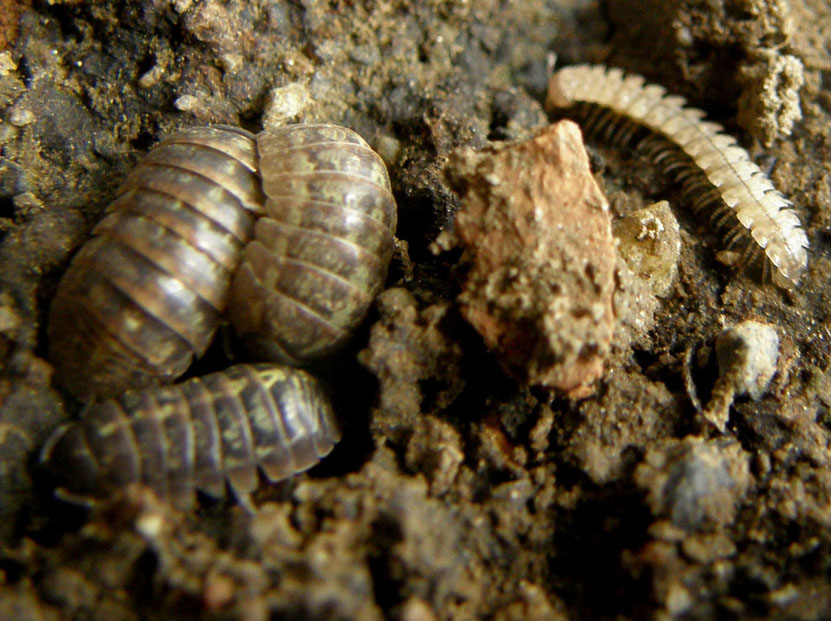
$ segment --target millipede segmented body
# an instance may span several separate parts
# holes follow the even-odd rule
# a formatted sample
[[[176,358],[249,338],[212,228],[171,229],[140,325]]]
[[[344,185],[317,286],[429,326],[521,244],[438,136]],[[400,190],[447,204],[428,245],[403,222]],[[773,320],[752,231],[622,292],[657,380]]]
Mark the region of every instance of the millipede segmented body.
[[[80,421],[60,427],[44,446],[40,458],[63,483],[64,496],[77,499],[102,498],[133,483],[142,483],[181,509],[192,507],[197,489],[215,497],[223,496],[226,480],[238,501],[251,508],[249,494],[258,487],[258,467],[271,482],[281,480],[311,467],[330,452],[340,436],[331,408],[316,379],[300,370],[270,364],[242,365],[171,386],[127,392],[120,397],[89,407]]]
[[[238,263],[243,245],[249,241],[262,203],[254,136],[244,130],[227,127],[187,129],[154,147],[128,177],[91,238],[76,255],[58,287],[50,312],[48,333],[50,358],[56,368],[56,380],[79,399],[117,395],[125,389],[174,380],[208,347],[225,307],[231,276]]]
[[[714,208],[719,224],[731,214],[739,221],[731,229],[731,239],[750,238],[764,253],[773,268],[773,279],[777,285],[788,288],[796,285],[807,266],[808,239],[791,202],[775,189],[772,183],[731,136],[724,134],[721,125],[703,120],[704,111],[687,107],[685,98],[667,95],[663,87],[645,83],[643,76],[625,75],[622,70],[598,65],[580,65],[560,69],[550,78],[546,106],[554,110],[587,104],[607,110],[608,115],[598,114],[589,109],[583,109],[588,131],[613,137],[619,141],[630,140],[636,129],[626,124],[638,124],[661,136],[675,147],[675,152],[665,150],[657,156],[682,181],[684,190],[696,196],[694,208]],[[624,122],[615,128],[616,119]]]
[[[339,349],[365,314],[383,284],[393,249],[393,235],[396,224],[396,208],[384,162],[359,135],[349,129],[332,125],[293,125],[257,135],[260,171],[265,197],[265,214],[255,225],[254,239],[245,249],[242,262],[233,279],[228,312],[237,333],[256,357],[295,365],[310,363]]]

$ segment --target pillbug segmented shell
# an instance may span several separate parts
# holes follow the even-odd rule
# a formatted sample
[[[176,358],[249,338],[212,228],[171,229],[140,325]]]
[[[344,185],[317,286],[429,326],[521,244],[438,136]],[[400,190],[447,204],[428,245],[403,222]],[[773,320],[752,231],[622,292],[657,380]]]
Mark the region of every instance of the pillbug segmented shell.
[[[270,481],[279,481],[309,468],[329,453],[340,437],[330,405],[316,380],[301,370],[269,364],[241,365],[175,385],[130,392],[90,407],[80,421],[60,427],[42,448],[41,459],[62,481],[66,497],[79,499],[104,497],[132,483],[142,483],[183,510],[193,507],[196,488],[214,497],[222,497],[226,481],[237,499],[248,508],[253,508],[249,496],[258,486],[258,467]]]
[[[93,229],[93,237],[80,249],[60,282],[50,310],[48,333],[50,358],[56,368],[56,380],[78,398],[116,395],[129,388],[173,380],[187,369],[194,356],[200,356],[208,346],[226,306],[229,283],[244,244],[248,242],[262,202],[254,136],[244,130],[227,127],[187,129],[155,146],[129,175],[103,220]]]
[[[332,125],[293,125],[257,135],[260,171],[265,197],[265,215],[256,222],[254,239],[245,249],[242,261],[232,281],[229,307],[230,321],[251,352],[260,358],[296,365],[311,362],[336,351],[348,338],[383,285],[393,250],[393,235],[396,225],[396,208],[384,162],[359,135],[349,129]]]

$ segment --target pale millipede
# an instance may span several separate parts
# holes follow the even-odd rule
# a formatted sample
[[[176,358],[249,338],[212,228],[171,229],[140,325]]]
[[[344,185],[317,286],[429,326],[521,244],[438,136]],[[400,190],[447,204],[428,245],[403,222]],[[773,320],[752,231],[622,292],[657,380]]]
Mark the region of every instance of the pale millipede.
[[[667,141],[672,148],[657,148],[646,139],[640,141],[667,170],[674,173],[684,192],[694,197],[693,209],[713,209],[716,224],[722,226],[732,213],[737,220],[730,230],[730,243],[749,238],[762,250],[773,268],[773,282],[784,289],[797,285],[807,265],[808,239],[791,202],[781,194],[733,137],[725,134],[721,125],[703,120],[705,112],[687,106],[684,97],[668,95],[664,87],[646,83],[644,77],[601,65],[577,65],[563,68],[555,72],[549,80],[546,107],[550,111],[573,109],[584,122],[584,131],[620,145],[632,141],[642,126]]]

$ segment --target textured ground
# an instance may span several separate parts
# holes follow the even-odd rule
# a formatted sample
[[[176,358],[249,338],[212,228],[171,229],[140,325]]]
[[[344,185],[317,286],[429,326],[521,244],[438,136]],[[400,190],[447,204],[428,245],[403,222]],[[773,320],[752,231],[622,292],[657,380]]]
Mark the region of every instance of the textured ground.
[[[831,336],[828,239],[831,228],[831,101],[826,86],[831,66],[831,12],[823,0],[635,0],[391,2],[238,0],[16,3],[2,0],[0,12],[0,618],[118,618],[545,619],[556,618],[826,618],[831,605]],[[77,415],[80,407],[51,386],[43,324],[58,278],[130,168],[158,139],[187,124],[228,123],[253,129],[310,120],[342,123],[361,133],[387,162],[399,208],[398,237],[409,244],[393,261],[387,286],[354,343],[322,373],[346,427],[343,441],[326,461],[308,474],[260,491],[254,518],[228,503],[205,503],[196,514],[178,514],[139,489],[90,513],[57,503],[35,467],[37,449],[56,425]],[[459,299],[469,267],[459,248],[435,238],[451,226],[462,201],[445,168],[455,148],[485,149],[491,141],[525,139],[550,122],[541,106],[554,52],[560,63],[602,62],[639,73],[690,99],[735,135],[795,205],[811,239],[810,267],[799,290],[785,293],[735,264],[708,222],[694,217],[673,182],[633,152],[590,145],[591,162],[611,205],[614,232],[625,238],[622,219],[664,198],[681,226],[677,277],[663,297],[629,295],[629,309],[652,300],[655,316],[612,341],[602,375],[587,397],[522,386],[465,320]],[[716,338],[725,327],[751,318],[774,327],[780,340],[777,374],[759,401],[740,396],[731,407],[725,434],[717,433],[697,411],[717,386]],[[223,366],[219,347],[193,373]],[[639,287],[618,272],[618,293]]]

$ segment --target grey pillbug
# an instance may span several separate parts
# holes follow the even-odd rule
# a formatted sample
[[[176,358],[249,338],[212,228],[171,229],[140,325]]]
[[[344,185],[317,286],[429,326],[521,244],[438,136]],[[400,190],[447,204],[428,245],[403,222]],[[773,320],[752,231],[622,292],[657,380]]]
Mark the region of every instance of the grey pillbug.
[[[364,317],[372,301],[383,285],[393,249],[393,235],[396,225],[396,208],[384,162],[356,132],[334,125],[294,125],[258,134],[257,143],[266,214],[255,223],[255,238],[245,249],[242,261],[232,281],[229,314],[236,332],[257,358],[297,365],[314,361],[337,350]]]
[[[244,130],[227,127],[187,129],[154,147],[127,178],[103,220],[93,229],[93,238],[81,248],[61,280],[51,307],[48,328],[49,356],[56,368],[56,380],[79,399],[117,395],[126,389],[175,379],[208,347],[225,307],[231,276],[238,263],[242,247],[250,240],[256,215],[261,209],[262,198],[257,170],[254,136]]]
[[[549,81],[546,105],[550,111],[585,104],[607,110],[611,116],[589,109],[583,110],[588,132],[602,133],[618,142],[628,142],[637,131],[633,123],[645,127],[668,140],[679,152],[663,150],[656,159],[663,160],[668,170],[681,172],[677,176],[686,190],[696,196],[695,208],[715,207],[716,222],[720,224],[732,214],[738,222],[731,229],[732,240],[749,238],[763,251],[773,269],[773,280],[780,287],[788,288],[796,285],[807,266],[808,239],[791,202],[775,189],[770,180],[731,136],[725,134],[719,124],[703,121],[704,111],[688,107],[682,97],[668,95],[663,87],[645,83],[643,76],[625,75],[622,70],[598,65],[580,65],[564,68],[556,72]],[[623,121],[618,125],[614,116]]]
[[[196,488],[214,497],[222,497],[226,481],[237,499],[247,508],[254,510],[248,495],[258,487],[258,467],[271,482],[281,480],[311,467],[330,452],[340,435],[329,403],[316,380],[303,371],[269,364],[241,365],[175,385],[128,392],[117,398],[89,407],[80,421],[62,426],[48,440],[41,452],[41,461],[61,480],[63,496],[79,501],[104,497],[130,484],[142,483],[180,509],[193,507]]]

